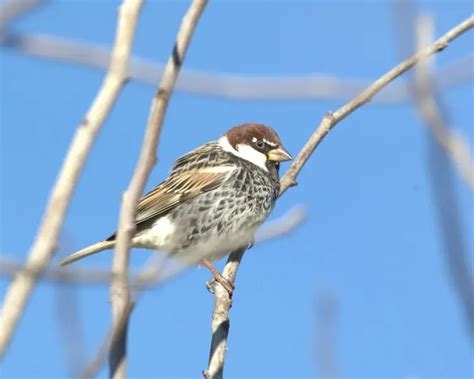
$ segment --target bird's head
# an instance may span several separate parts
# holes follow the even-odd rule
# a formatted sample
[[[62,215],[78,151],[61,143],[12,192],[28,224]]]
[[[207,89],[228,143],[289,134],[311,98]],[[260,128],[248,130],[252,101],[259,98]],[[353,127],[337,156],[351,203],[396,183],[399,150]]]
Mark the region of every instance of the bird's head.
[[[273,163],[278,166],[280,162],[291,160],[292,158],[288,151],[284,148],[280,139],[276,132],[271,128],[262,124],[252,124],[250,123],[237,126],[230,129],[218,140],[223,149],[239,157],[247,160],[266,170],[268,163]]]

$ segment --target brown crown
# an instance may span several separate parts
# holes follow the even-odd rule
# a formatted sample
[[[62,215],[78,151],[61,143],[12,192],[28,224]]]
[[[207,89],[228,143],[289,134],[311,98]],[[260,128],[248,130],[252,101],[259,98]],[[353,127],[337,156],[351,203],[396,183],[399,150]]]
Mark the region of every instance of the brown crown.
[[[237,144],[252,144],[253,137],[258,139],[256,140],[262,140],[264,139],[272,143],[276,144],[276,146],[281,146],[281,141],[277,133],[271,128],[265,125],[261,124],[256,124],[248,123],[233,127],[226,132],[226,135],[228,139],[230,144],[235,148]]]

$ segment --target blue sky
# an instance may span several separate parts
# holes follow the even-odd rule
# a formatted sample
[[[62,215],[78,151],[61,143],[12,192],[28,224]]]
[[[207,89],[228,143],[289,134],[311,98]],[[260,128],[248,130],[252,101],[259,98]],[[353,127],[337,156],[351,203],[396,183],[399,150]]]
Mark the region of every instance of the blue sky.
[[[341,376],[349,378],[467,377],[472,375],[472,353],[463,312],[448,275],[427,160],[431,137],[412,104],[382,105],[371,103],[339,124],[319,147],[298,178],[299,186],[288,191],[278,204],[272,217],[281,215],[298,203],[307,209],[309,219],[290,236],[254,247],[246,256],[238,277],[232,312],[226,371],[228,377],[316,377],[315,339],[319,331],[315,311],[319,294],[330,292],[338,302],[334,351]],[[399,62],[391,3],[387,1],[324,1],[211,1],[202,17],[185,62],[187,68],[252,75],[284,75],[320,72],[347,78],[376,78]],[[3,48],[0,52],[1,129],[0,244],[2,253],[22,261],[31,247],[46,201],[70,141],[101,82],[104,72],[31,58]],[[210,322],[213,300],[203,285],[210,275],[205,269],[191,269],[163,287],[145,292],[134,311],[130,328],[129,377],[198,377],[207,364],[210,338]],[[126,86],[99,136],[80,181],[64,225],[63,242],[71,251],[108,236],[117,223],[121,194],[128,183],[138,155],[154,87],[132,82]],[[159,163],[151,174],[147,190],[164,178],[174,158],[222,134],[230,126],[250,121],[267,123],[277,130],[289,151],[295,154],[310,135],[326,112],[342,105],[339,101],[241,101],[174,93],[169,107],[159,147]],[[37,287],[2,366],[2,377],[67,377],[68,369],[58,328],[56,304],[58,288],[44,282]],[[54,1],[11,25],[18,31],[46,33],[111,45],[115,30],[117,1]],[[166,60],[188,1],[151,1],[143,8],[133,54],[162,62]],[[68,290],[77,296],[87,358],[94,352],[111,322],[107,287],[90,285]],[[473,83],[464,83],[442,94],[451,124],[473,144]],[[418,7],[436,18],[436,35],[440,35],[473,13],[471,1],[444,1],[421,2]],[[456,192],[461,210],[463,232],[473,263],[473,196],[455,173]],[[436,59],[441,67],[472,52],[473,32],[463,35]],[[104,253],[80,264],[108,268],[112,255]],[[137,268],[150,254],[133,253],[132,266]],[[0,280],[2,294],[8,281]]]

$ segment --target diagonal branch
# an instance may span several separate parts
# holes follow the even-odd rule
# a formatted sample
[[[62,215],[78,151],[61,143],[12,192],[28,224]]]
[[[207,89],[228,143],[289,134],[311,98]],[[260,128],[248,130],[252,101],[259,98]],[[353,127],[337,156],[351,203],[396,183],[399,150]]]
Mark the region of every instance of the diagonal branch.
[[[281,180],[282,186],[280,193],[281,195],[291,186],[296,185],[295,181],[296,177],[306,162],[319,144],[331,129],[335,125],[341,121],[361,106],[371,101],[374,96],[383,88],[392,81],[401,75],[422,60],[445,49],[451,41],[470,29],[474,26],[474,15],[467,19],[448,32],[431,45],[420,50],[415,54],[392,69],[377,80],[351,101],[333,113],[328,113],[323,119],[318,128],[305,145],[296,158],[294,162]]]
[[[168,60],[161,82],[153,99],[142,148],[137,165],[129,186],[123,196],[123,202],[120,214],[116,250],[113,262],[113,273],[118,276],[117,280],[113,280],[111,284],[111,298],[113,319],[114,337],[111,344],[109,359],[111,378],[122,378],[126,376],[126,341],[128,317],[132,308],[128,283],[128,272],[129,250],[132,238],[136,230],[135,219],[137,204],[142,193],[149,175],[156,161],[156,150],[168,103],[175,85],[189,45],[195,29],[208,0],[194,0],[182,21],[176,40],[174,48]],[[121,320],[125,318],[125,327],[121,326]]]
[[[65,215],[74,191],[88,155],[101,128],[127,79],[128,65],[136,23],[140,1],[133,3],[137,10],[133,15],[122,14],[118,22],[116,37],[109,69],[102,85],[83,122],[78,128],[72,141],[55,185],[52,190],[44,216],[35,241],[32,247],[23,271],[17,274],[7,291],[0,316],[0,356],[4,354],[36,282],[54,253]]]
[[[286,173],[281,180],[280,196],[284,194],[289,187],[296,185],[296,178],[299,173],[316,148],[333,127],[353,112],[370,101],[378,92],[395,79],[424,59],[445,49],[452,40],[474,27],[474,16],[471,16],[452,29],[431,45],[420,50],[415,54],[398,65],[379,78],[351,101],[343,106],[333,113],[329,113],[325,116],[316,130],[303,147]],[[211,346],[208,369],[204,373],[205,378],[214,379],[223,377],[223,372],[227,347],[227,339],[229,328],[229,315],[231,300],[228,293],[218,282],[215,286],[215,304],[211,322],[212,336]],[[231,253],[224,268],[222,275],[233,284],[245,250],[238,250]]]

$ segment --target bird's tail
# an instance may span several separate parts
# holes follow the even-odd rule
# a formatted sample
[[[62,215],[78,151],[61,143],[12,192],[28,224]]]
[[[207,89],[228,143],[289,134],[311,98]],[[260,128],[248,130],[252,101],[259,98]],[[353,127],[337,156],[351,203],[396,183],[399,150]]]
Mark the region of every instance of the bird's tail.
[[[89,246],[74,253],[68,256],[59,262],[60,265],[63,266],[67,265],[76,261],[105,250],[113,248],[115,244],[115,240],[111,241],[102,241]]]

